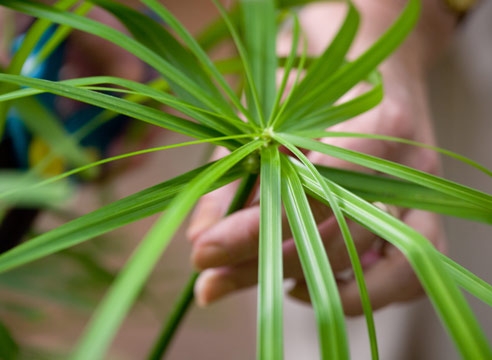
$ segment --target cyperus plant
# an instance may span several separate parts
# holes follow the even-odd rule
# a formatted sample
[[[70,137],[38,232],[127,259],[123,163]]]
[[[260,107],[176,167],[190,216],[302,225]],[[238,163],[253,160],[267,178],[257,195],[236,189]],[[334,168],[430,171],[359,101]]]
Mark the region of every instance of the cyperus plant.
[[[29,1],[0,0],[1,5],[40,19],[31,28],[10,66],[0,75],[2,120],[10,105],[37,106],[32,96],[46,92],[80,101],[107,110],[94,121],[104,121],[118,113],[196,139],[191,141],[90,162],[71,135],[64,133],[48,113],[42,120],[50,126],[29,126],[51,145],[54,153],[68,155],[67,162],[80,167],[38,183],[7,190],[0,194],[2,201],[18,201],[21,192],[54,182],[108,162],[142,153],[203,143],[227,147],[229,155],[170,180],[117,201],[36,237],[0,256],[0,271],[4,272],[80,243],[152,214],[163,212],[121,271],[93,316],[73,353],[73,359],[96,359],[102,357],[156,264],[177,230],[199,199],[206,193],[239,179],[243,181],[230,211],[240,207],[258,177],[260,207],[258,301],[258,359],[280,359],[283,355],[282,330],[282,210],[286,215],[302,265],[317,321],[321,358],[326,359],[347,359],[349,355],[344,315],[335,279],[307,198],[313,197],[331,208],[344,237],[360,292],[374,359],[378,357],[374,326],[362,267],[345,218],[354,220],[398,248],[408,259],[462,356],[471,359],[492,358],[491,348],[461,292],[461,287],[492,306],[492,288],[440,253],[419,233],[371,203],[377,201],[404,207],[417,208],[488,223],[491,219],[492,197],[487,194],[399,164],[358,152],[329,145],[318,140],[329,136],[360,137],[377,141],[406,141],[401,139],[365,134],[329,132],[325,129],[374,108],[383,98],[382,80],[376,67],[395,50],[414,26],[419,14],[419,0],[410,0],[392,27],[360,57],[350,61],[345,58],[358,30],[359,12],[349,0],[343,24],[331,43],[319,57],[308,57],[295,7],[310,2],[301,0],[242,1],[229,13],[217,2],[222,18],[198,41],[156,0],[140,1],[154,14],[153,18],[111,0],[97,0],[75,7],[78,1],[62,0],[52,7]],[[52,23],[61,24],[46,47],[46,54],[74,28],[104,38],[133,54],[158,72],[159,78],[147,84],[109,76],[90,77],[53,82],[19,75],[23,63],[42,34]],[[372,175],[319,166],[310,162],[303,150],[326,154],[390,176]],[[227,32],[233,40],[239,57],[214,63],[204,49],[223,39]],[[190,285],[149,358],[159,358],[190,298]],[[84,16],[93,5],[102,7],[121,21],[130,36]],[[276,55],[276,39],[280,21],[292,21],[293,34],[290,54],[283,58]],[[232,64],[242,86],[238,94],[225,79],[222,71]],[[370,85],[365,93],[343,103],[338,100],[360,82]],[[148,104],[147,100],[177,110],[181,115],[170,114]],[[444,152],[489,173],[479,165],[451,153]],[[277,85],[276,76],[278,67],[283,69],[283,79]],[[286,84],[293,73],[295,79],[291,87]]]

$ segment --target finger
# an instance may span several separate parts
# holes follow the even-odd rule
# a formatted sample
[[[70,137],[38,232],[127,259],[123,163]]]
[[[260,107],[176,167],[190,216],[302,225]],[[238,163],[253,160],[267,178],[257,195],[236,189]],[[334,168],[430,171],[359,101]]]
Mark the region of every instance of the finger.
[[[389,245],[387,250],[382,258],[365,271],[365,279],[368,292],[372,307],[375,310],[394,302],[400,302],[412,300],[422,295],[423,291],[422,287],[409,262],[401,252],[391,245]],[[408,224],[417,228],[428,238],[433,239],[438,250],[443,250],[445,243],[441,226],[436,215],[421,211],[409,211],[405,217],[405,219]],[[347,315],[360,315],[363,311],[358,286],[354,280],[344,284],[340,284],[339,289],[344,309]],[[309,293],[306,283],[302,281],[298,281],[294,287],[288,294],[302,301],[309,301]]]
[[[258,255],[259,216],[260,210],[258,205],[239,211],[222,219],[221,214],[224,210],[216,211],[217,205],[225,203],[219,201],[213,196],[209,196],[194,215],[197,222],[202,221],[206,223],[207,231],[200,231],[190,234],[194,243],[191,258],[195,267],[202,270],[208,268],[235,265],[254,258]],[[311,199],[310,205],[317,222],[321,223],[319,227],[320,235],[328,252],[332,254],[332,260],[337,268],[349,265],[349,259],[345,244],[337,223],[331,215],[331,211],[326,205]],[[373,234],[354,222],[348,221],[349,229],[359,251],[365,251],[373,244],[376,238]],[[285,243],[283,252],[286,264],[300,273],[295,247],[291,244]],[[284,240],[291,238],[291,234],[287,219],[282,217],[282,234]],[[211,211],[207,208],[209,199]]]
[[[408,301],[423,295],[423,290],[417,277],[404,255],[395,248],[391,247],[392,254],[379,261],[366,271],[365,277],[368,288],[369,296],[373,310],[376,310],[394,302]],[[351,316],[360,315],[363,311],[359,293],[357,285],[354,280],[340,286],[340,293],[346,314]]]
[[[333,127],[331,130],[336,131],[340,131],[366,133],[382,133],[405,138],[409,138],[413,133],[408,129],[408,124],[413,122],[407,120],[408,117],[393,100],[386,98],[381,105],[370,111],[362,115]],[[400,144],[386,141],[378,141],[366,139],[354,138],[342,138],[332,137],[323,139],[324,142],[343,148],[358,151],[386,159],[397,161],[403,152]],[[202,232],[213,224],[217,223],[221,217],[216,215],[225,212],[215,211],[216,207],[224,204],[223,200],[227,196],[218,196],[212,195],[203,200],[207,203],[205,210],[194,216],[193,220],[203,222],[205,226],[199,226],[196,232],[193,225],[190,231],[190,236],[196,239],[196,234]],[[329,166],[370,171],[354,164],[350,164],[342,160],[333,158],[324,154],[312,152],[308,156],[312,162]],[[330,214],[327,207],[323,205],[314,211],[318,221],[326,219]],[[229,197],[232,197],[232,192],[227,192]],[[200,219],[200,214],[204,214],[204,218]],[[212,204],[215,200],[219,204]],[[360,91],[360,88],[353,91]],[[211,215],[207,215],[209,210]]]
[[[345,240],[339,229],[336,219],[332,217],[322,223],[319,227],[320,235],[325,247],[331,267],[335,273],[341,273],[351,267],[351,263]],[[347,224],[357,251],[359,255],[367,253],[374,247],[380,245],[380,239],[375,235],[357,223],[349,220],[348,219]],[[299,279],[304,277],[304,271],[298,255],[294,240],[290,239],[283,244],[283,254],[284,276],[287,278]]]
[[[339,272],[351,267],[350,257],[347,248],[346,241],[341,232],[338,224],[335,218],[332,217],[319,226],[320,235],[327,250],[327,254],[332,268],[335,272]],[[372,248],[376,246],[380,243],[380,238],[359,224],[351,220],[347,220],[347,225],[358,254],[363,254],[367,252]]]
[[[258,222],[257,207],[243,210],[244,214],[237,214],[238,218],[243,220],[242,224],[230,225],[235,231],[231,231],[231,236],[237,236],[240,241],[244,240],[242,229],[238,226],[245,226],[246,232],[254,230],[249,236],[250,242],[245,241],[242,249],[235,237],[228,238],[228,241],[220,244],[230,245],[227,249],[228,253],[224,252],[224,246],[218,250],[212,246],[210,251],[217,251],[214,255],[210,256],[205,249],[198,248],[199,252],[195,259],[200,265],[213,264],[217,267],[206,270],[201,274],[195,290],[195,295],[202,305],[208,304],[223,297],[231,292],[255,285],[258,280],[258,273],[257,246],[250,246],[252,239],[257,239],[258,226],[254,222]],[[327,223],[325,228],[321,227],[321,233],[327,235],[333,245],[332,247],[328,246],[328,252],[331,265],[335,272],[345,270],[350,264],[349,256],[337,227],[336,223],[333,219]],[[292,238],[283,243],[284,267],[284,278],[303,278],[303,270]],[[350,229],[355,236],[357,249],[359,253],[367,252],[376,241],[376,237],[361,226],[353,222],[349,222]],[[242,258],[245,253],[252,254],[251,259],[229,266],[221,266],[226,263]],[[235,216],[233,215],[221,223],[222,225]]]
[[[254,206],[235,213],[225,218],[195,239],[191,257],[195,267],[202,270],[207,268],[236,265],[249,260],[256,258],[258,254],[259,214],[260,210],[258,206]],[[319,225],[320,235],[336,269],[349,266],[349,258],[344,241],[334,218],[330,217]],[[373,234],[354,222],[348,221],[349,230],[352,234],[358,250],[364,252],[373,244],[376,238]],[[296,276],[302,273],[293,241],[289,240],[283,246],[284,264],[290,269],[289,276]],[[283,239],[290,239],[291,235],[288,226],[287,220],[283,217]]]
[[[237,265],[250,260],[255,260],[258,255],[258,251],[260,208],[257,204],[238,211],[224,218],[219,218],[219,221],[208,229],[197,236],[194,240],[191,258],[195,267],[202,270],[215,267],[232,266]],[[289,238],[291,235],[287,225],[287,220],[284,216],[282,219],[282,227],[283,239]]]
[[[193,238],[195,241],[192,251],[192,262],[196,268],[201,269],[236,264],[255,257],[258,252],[257,248],[259,229],[259,206],[254,206],[239,211],[225,218],[200,236]],[[221,214],[213,207],[217,207],[218,202],[211,198],[209,203],[207,201],[200,205],[200,211],[196,216],[199,227],[209,226],[213,221],[217,221],[222,218]],[[206,211],[212,207],[213,214],[202,215],[201,211]]]
[[[203,307],[208,305],[231,293],[248,287],[256,284],[258,273],[257,261],[250,261],[233,268],[227,267],[207,269],[200,274],[195,284],[194,292],[196,301],[198,305]]]
[[[376,263],[365,272],[365,279],[372,308],[374,310],[381,308],[393,302],[408,300],[418,297],[422,294],[422,289],[419,282],[405,257],[400,252],[389,257],[384,258]],[[354,279],[348,283],[339,285],[339,291],[345,314],[351,316],[355,316],[363,313],[358,287]],[[299,300],[306,302],[310,302],[310,297],[307,285],[304,280],[299,280],[289,292],[289,295]]]

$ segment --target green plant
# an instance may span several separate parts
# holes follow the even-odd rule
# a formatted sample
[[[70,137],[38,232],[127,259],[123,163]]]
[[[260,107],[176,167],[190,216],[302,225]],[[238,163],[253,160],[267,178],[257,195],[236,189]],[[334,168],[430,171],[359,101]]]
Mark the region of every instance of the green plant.
[[[202,143],[221,145],[230,150],[229,155],[163,183],[114,202],[35,238],[0,256],[0,271],[4,272],[93,238],[131,222],[165,210],[119,274],[93,316],[73,355],[76,360],[101,358],[175,232],[203,194],[241,178],[242,184],[230,211],[240,208],[258,176],[260,184],[260,254],[258,312],[258,359],[282,359],[282,296],[281,212],[285,209],[302,263],[317,320],[321,354],[324,359],[344,359],[349,357],[344,317],[336,283],[308,203],[308,195],[328,205],[335,215],[345,239],[361,294],[374,358],[378,357],[371,309],[364,283],[363,271],[345,219],[353,219],[394,245],[406,255],[462,356],[466,358],[488,358],[492,356],[490,347],[459,288],[464,289],[492,306],[492,288],[440,253],[417,232],[370,203],[379,201],[405,207],[415,207],[487,223],[491,221],[492,196],[444,179],[378,158],[325,144],[315,139],[332,136],[361,137],[382,141],[406,141],[401,139],[362,134],[332,133],[324,130],[330,126],[353,117],[376,106],[382,99],[384,89],[376,67],[392,53],[411,30],[418,16],[419,1],[411,0],[397,21],[373,46],[357,59],[349,62],[345,57],[357,31],[360,16],[354,6],[347,1],[348,11],[342,27],[330,46],[317,58],[308,57],[305,51],[296,53],[303,36],[293,7],[310,1],[243,1],[229,14],[217,3],[223,17],[197,42],[157,0],[141,1],[165,22],[167,27],[136,11],[109,0],[96,0],[92,2],[115,15],[129,30],[131,37],[83,16],[92,4],[86,3],[71,11],[77,1],[63,0],[52,8],[29,1],[0,0],[0,5],[40,18],[5,72],[0,74],[0,110],[4,116],[9,105],[22,102],[26,108],[37,106],[30,96],[48,92],[107,109],[102,118],[122,114],[150,124],[189,136],[197,140],[156,149],[149,149],[95,162],[89,162],[75,140],[56,127],[56,121],[45,115],[48,126],[35,129],[52,146],[54,152],[67,154],[67,161],[78,167],[61,175],[33,184],[3,191],[2,199],[17,196],[26,189],[48,184],[108,162],[142,153]],[[152,83],[142,84],[120,78],[104,76],[54,82],[18,76],[26,55],[52,22],[62,25],[52,38],[54,43],[62,41],[74,28],[109,40],[135,55],[159,72],[160,77]],[[315,151],[360,165],[391,176],[379,176],[317,166],[307,159],[301,149]],[[191,299],[189,285],[149,358],[159,357]],[[214,64],[203,49],[225,38],[227,31],[232,35],[239,57]],[[286,58],[278,58],[275,51],[278,22],[287,19],[293,22],[292,50]],[[220,70],[232,64],[239,77],[246,103],[242,103],[240,96],[226,81]],[[360,82],[371,84],[370,90],[348,102],[339,104],[335,101]],[[146,104],[148,99],[179,111],[182,115],[171,115]],[[302,79],[298,74],[292,89],[286,90],[287,76],[306,70]],[[449,152],[435,149],[465,161],[490,175],[483,167]],[[280,86],[276,86],[277,67],[283,67],[284,76]],[[281,146],[289,150],[292,157],[279,150]]]

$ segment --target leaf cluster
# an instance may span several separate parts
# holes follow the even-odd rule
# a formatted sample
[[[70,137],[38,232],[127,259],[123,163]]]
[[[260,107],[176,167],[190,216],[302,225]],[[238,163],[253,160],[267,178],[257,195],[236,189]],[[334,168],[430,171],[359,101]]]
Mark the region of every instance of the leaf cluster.
[[[309,195],[331,207],[345,240],[361,295],[374,359],[378,357],[374,325],[361,264],[346,222],[347,217],[361,224],[402,251],[410,262],[460,353],[466,358],[491,358],[491,349],[460,289],[465,289],[492,306],[491,287],[436,250],[422,235],[372,204],[375,200],[404,207],[417,208],[488,223],[492,221],[492,196],[442,178],[382,159],[319,142],[319,138],[332,136],[363,137],[377,141],[406,141],[363,134],[334,134],[324,130],[378,106],[383,97],[382,80],[377,68],[401,43],[417,21],[420,5],[419,0],[410,0],[400,16],[381,38],[359,57],[349,61],[347,54],[359,28],[360,14],[349,0],[344,21],[330,45],[316,58],[308,56],[296,8],[310,1],[241,1],[229,11],[216,1],[221,18],[195,39],[158,0],[140,1],[155,15],[151,17],[115,1],[95,0],[76,6],[78,1],[62,0],[52,7],[28,0],[0,0],[0,5],[38,18],[10,65],[0,76],[0,126],[9,107],[23,107],[27,126],[51,145],[54,154],[63,155],[75,169],[44,181],[1,191],[0,200],[12,198],[27,190],[35,190],[105,163],[149,152],[201,143],[208,143],[227,147],[229,155],[172,179],[114,202],[38,236],[0,256],[0,271],[4,272],[89,240],[132,222],[158,213],[162,214],[142,240],[101,301],[74,351],[73,359],[97,359],[103,356],[156,264],[182,222],[204,194],[239,179],[244,179],[238,197],[244,199],[259,173],[260,199],[258,329],[258,359],[279,359],[283,358],[282,313],[282,215],[285,211],[302,265],[317,321],[321,358],[326,359],[345,359],[349,357],[348,342],[342,306],[335,279],[308,202]],[[109,76],[88,77],[54,82],[20,75],[24,61],[45,30],[53,23],[60,26],[41,54],[48,53],[75,29],[106,39],[133,54],[158,73],[158,77],[147,84]],[[193,141],[118,156],[92,163],[78,143],[94,127],[118,114],[190,137]],[[105,110],[78,133],[68,134],[48,109],[40,109],[35,97],[44,92],[80,101]],[[305,150],[317,152],[363,166],[383,175],[373,175],[313,165],[304,154]],[[115,15],[126,28],[129,35],[84,16],[94,4]],[[282,22],[292,23],[291,53],[283,59],[276,54],[276,38]],[[220,61],[212,61],[206,50],[232,37],[238,56]],[[340,98],[359,83],[367,83],[370,90],[348,101],[340,102]],[[236,73],[239,90],[226,80],[224,70]],[[163,347],[158,342],[170,340],[165,333],[157,342],[152,358],[158,358]],[[283,77],[277,86],[277,69],[282,67]],[[42,123],[32,116],[33,110],[42,115]],[[162,111],[162,106],[174,109],[173,113]],[[239,207],[243,201],[237,201],[231,209]],[[287,86],[289,78],[295,78],[294,83]],[[478,164],[465,160],[482,171]],[[280,149],[289,149],[290,156]]]

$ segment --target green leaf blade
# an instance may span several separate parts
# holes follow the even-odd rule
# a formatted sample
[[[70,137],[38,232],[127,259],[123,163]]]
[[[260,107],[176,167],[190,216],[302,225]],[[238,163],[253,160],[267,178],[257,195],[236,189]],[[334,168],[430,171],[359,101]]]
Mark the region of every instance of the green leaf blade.
[[[318,97],[324,95],[318,94],[325,92],[318,90],[325,88],[325,83],[335,74],[337,69],[344,63],[345,57],[355,37],[360,21],[360,17],[358,12],[351,2],[348,2],[348,11],[344,21],[333,41],[326,49],[313,63],[308,69],[306,75],[300,83],[292,91],[292,98],[286,107],[284,116],[279,120],[279,124],[290,123],[299,118],[297,114],[305,115],[308,108],[308,104],[305,100],[305,94],[309,94],[314,96],[315,92]]]
[[[445,265],[442,261],[441,256],[428,240],[419,233],[402,222],[344,189],[336,185],[338,190],[337,195],[343,198],[343,211],[349,216],[382,238],[396,246],[407,258],[419,279],[442,321],[463,357],[467,359],[484,359],[492,357],[492,349],[470,308]],[[310,174],[297,167],[301,172],[303,184],[319,195],[321,190]]]
[[[175,66],[158,54],[140,42],[108,26],[87,18],[74,14],[61,11],[57,9],[28,0],[20,2],[13,0],[3,0],[2,5],[23,13],[45,19],[74,28],[99,37],[105,39],[126,50],[140,59],[155,69],[170,81],[186,91],[189,95],[195,99],[199,99],[203,104],[212,108],[218,107],[224,110],[228,109],[222,97],[215,97],[191,78],[184,74],[183,71]]]
[[[317,166],[317,170],[326,178],[336,183],[357,195],[367,201],[372,202],[378,201],[386,204],[390,204],[406,208],[412,208],[435,212],[440,214],[492,224],[492,210],[477,206],[458,197],[453,196],[410,182],[387,177],[382,175],[377,175],[335,168],[321,166]]]
[[[258,359],[264,359],[279,360],[283,359],[283,305],[282,301],[283,295],[282,240],[282,227],[280,159],[277,146],[268,146],[262,150],[261,160],[260,207],[259,267],[258,320],[258,336],[257,354]]]
[[[441,258],[443,262],[447,267],[450,273],[459,285],[465,290],[474,296],[482,301],[489,306],[492,307],[492,285],[483,280],[459,264],[449,258],[443,254],[440,254]]]
[[[8,328],[0,321],[0,359],[18,359],[20,352],[20,348]]]
[[[324,81],[306,96],[299,99],[301,106],[297,103],[284,113],[285,121],[297,121],[305,115],[333,103],[354,86],[365,79],[382,61],[392,54],[413,28],[418,18],[420,10],[420,0],[409,0],[406,6],[399,17],[389,29],[364,53],[354,61],[340,67],[334,74]]]
[[[166,213],[159,219],[147,234],[121,272],[94,314],[72,357],[73,360],[92,359],[101,359],[110,344],[123,320],[158,260],[168,245],[172,237],[196,202],[223,175],[236,164],[261,146],[261,142],[257,141],[243,146],[210,166],[197,177],[171,201]]]
[[[276,38],[277,34],[275,6],[275,0],[254,1],[248,0],[241,0],[240,5],[242,10],[243,18],[242,16],[245,49],[248,57],[248,62],[251,66],[252,80],[250,86],[254,86],[259,98],[261,110],[261,114],[258,114],[261,124],[265,126],[265,119],[269,119],[276,97],[276,73],[278,65],[276,51]]]
[[[285,124],[282,128],[290,132],[305,129],[307,130],[324,129],[353,118],[370,110],[378,105],[382,101],[384,94],[382,83],[382,79],[380,78],[373,88],[361,95],[344,103],[337,105],[330,105],[321,108],[317,111],[311,114],[309,114],[301,121],[294,122],[291,124]]]
[[[318,327],[318,334],[320,345],[320,351],[322,359],[349,359],[348,343],[345,325],[344,314],[335,278],[331,268],[314,219],[305,194],[297,174],[288,160],[283,159],[282,164],[282,196],[286,213],[303,269],[316,316]]]
[[[379,356],[374,318],[373,317],[372,307],[369,296],[360,259],[352,236],[346,220],[339,204],[340,199],[335,197],[335,189],[331,181],[323,178],[316,168],[302,152],[291,144],[281,138],[277,137],[278,141],[296,156],[306,167],[318,184],[323,193],[324,199],[329,205],[337,222],[348,252],[356,282],[359,290],[362,307],[366,321],[369,338],[370,342],[372,358],[376,360]]]
[[[170,201],[185,188],[188,183],[210,165],[202,167],[165,182],[124,198],[65,224],[18,246],[10,251],[0,255],[0,273],[4,272],[35,260],[70,247],[130,223],[157,213],[166,209]],[[244,174],[244,169],[239,168],[232,171],[215,184],[210,190],[223,185],[238,178]]]
[[[61,82],[53,82],[45,80],[5,74],[0,74],[0,80],[34,88],[90,104],[152,124],[192,137],[201,139],[211,137],[216,137],[222,135],[216,131],[200,124],[197,124],[185,119],[139,104],[120,98],[80,88]]]
[[[69,198],[73,191],[72,185],[65,181],[57,184],[47,184],[40,186],[34,186],[42,180],[25,172],[8,170],[0,170],[0,209],[5,206],[13,206],[50,208]],[[15,191],[20,188],[23,191]]]
[[[458,197],[469,202],[475,206],[479,206],[487,210],[492,207],[492,196],[482,192],[430,174],[393,162],[362,153],[334,146],[317,141],[287,134],[281,134],[285,139],[299,147],[322,153],[384,173],[418,184],[454,197]]]

